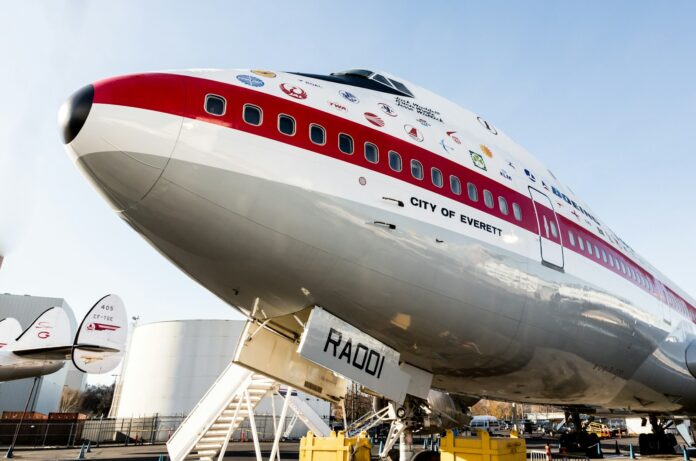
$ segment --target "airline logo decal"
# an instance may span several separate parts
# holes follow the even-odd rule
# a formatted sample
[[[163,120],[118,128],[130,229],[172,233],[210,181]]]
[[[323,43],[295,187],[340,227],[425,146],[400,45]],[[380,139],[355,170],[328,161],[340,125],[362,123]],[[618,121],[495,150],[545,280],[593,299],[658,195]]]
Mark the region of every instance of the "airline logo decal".
[[[359,98],[353,94],[349,92],[344,90],[340,90],[339,93],[343,98],[353,103],[359,103]]]
[[[347,107],[345,105],[338,103],[334,101],[327,101],[328,105],[332,108],[342,112],[346,112],[347,111]]]
[[[453,140],[456,144],[461,144],[461,140],[459,138],[455,133],[457,132],[455,131],[447,131],[446,133],[449,138]]]
[[[37,337],[40,339],[45,339],[50,338],[51,334],[49,330],[53,328],[52,325],[45,321],[41,321],[41,322],[36,323],[35,328],[40,330],[41,331],[37,332]]]
[[[302,100],[307,98],[307,93],[301,88],[297,86],[290,85],[286,83],[282,83],[280,86],[281,90],[287,95],[293,98],[298,99],[302,99]]]
[[[118,330],[121,326],[99,323],[92,323],[87,326],[87,330],[94,331],[114,331]]]
[[[373,113],[367,112],[365,112],[364,115],[367,120],[372,124],[379,127],[384,127],[385,123],[380,117]]]
[[[448,153],[448,154],[454,151],[456,149],[452,146],[447,145],[444,139],[443,138],[440,142],[440,144],[446,153]]]
[[[536,179],[533,173],[528,169],[524,169],[525,174],[529,179],[530,181],[535,182],[536,182]]]
[[[493,158],[493,154],[491,150],[491,149],[486,146],[481,144],[480,147],[484,154],[485,155],[489,158]]]
[[[497,135],[498,133],[496,128],[484,119],[478,115],[477,119],[480,124],[494,135]]]
[[[251,70],[251,72],[257,75],[264,77],[271,78],[275,78],[276,76],[276,74],[274,72],[262,70]]]
[[[264,86],[264,84],[263,80],[262,80],[257,77],[250,75],[237,75],[236,78],[242,83],[249,86],[256,87],[260,87]]]
[[[406,109],[417,114],[437,121],[442,123],[443,121],[439,112],[433,109],[420,105],[405,98],[399,97],[395,97],[395,104],[399,107]]]
[[[424,138],[423,137],[422,133],[415,127],[411,125],[407,124],[404,127],[405,132],[413,139],[418,142],[422,142]]]
[[[470,154],[473,164],[477,167],[485,171],[487,171],[487,169],[484,158],[479,154],[475,152],[470,150]]]
[[[396,117],[398,115],[395,109],[385,103],[379,103],[378,105],[383,112],[388,115],[392,117]]]

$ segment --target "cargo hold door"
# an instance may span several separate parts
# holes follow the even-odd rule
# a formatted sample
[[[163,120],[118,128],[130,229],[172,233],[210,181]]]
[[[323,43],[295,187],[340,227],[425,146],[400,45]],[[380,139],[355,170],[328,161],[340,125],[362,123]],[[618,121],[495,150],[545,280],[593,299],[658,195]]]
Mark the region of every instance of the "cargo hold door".
[[[530,195],[532,199],[538,224],[538,230],[540,238],[540,248],[542,264],[558,270],[563,271],[564,263],[563,249],[559,223],[551,201],[547,195],[529,186]]]

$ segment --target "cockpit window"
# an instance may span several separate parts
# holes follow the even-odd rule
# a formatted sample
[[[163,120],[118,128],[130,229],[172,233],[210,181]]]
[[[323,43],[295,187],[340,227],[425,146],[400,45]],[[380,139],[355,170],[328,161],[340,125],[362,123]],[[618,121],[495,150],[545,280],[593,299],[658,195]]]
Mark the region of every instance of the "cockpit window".
[[[346,71],[331,73],[329,76],[303,73],[295,73],[298,75],[364,88],[409,97],[414,97],[410,90],[402,83],[375,72],[364,69],[352,69]]]
[[[393,86],[387,78],[379,74],[374,74],[371,78],[376,81],[385,85],[389,86]]]
[[[403,84],[402,83],[392,79],[388,80],[393,84],[396,89],[411,97],[413,97],[413,95],[407,87]]]
[[[369,78],[373,73],[372,71],[361,69],[352,69],[350,70],[333,73],[330,75],[339,76],[352,76],[364,78]]]

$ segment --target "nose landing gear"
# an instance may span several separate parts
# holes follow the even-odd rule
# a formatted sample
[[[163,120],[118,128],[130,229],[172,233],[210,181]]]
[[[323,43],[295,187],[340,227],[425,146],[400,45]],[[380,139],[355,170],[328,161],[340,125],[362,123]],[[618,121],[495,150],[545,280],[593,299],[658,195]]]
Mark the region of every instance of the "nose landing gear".
[[[665,429],[669,428],[673,424],[672,420],[662,423],[659,422],[656,416],[652,415],[648,418],[653,430],[652,434],[640,434],[639,439],[640,454],[644,455],[651,454],[676,454],[675,448],[678,444],[675,435],[670,433],[666,433]]]
[[[574,428],[572,432],[561,435],[559,442],[561,447],[570,453],[577,452],[585,453],[588,458],[603,458],[599,438],[596,433],[588,433],[582,426],[579,411],[572,411],[566,414],[566,420],[572,418]]]

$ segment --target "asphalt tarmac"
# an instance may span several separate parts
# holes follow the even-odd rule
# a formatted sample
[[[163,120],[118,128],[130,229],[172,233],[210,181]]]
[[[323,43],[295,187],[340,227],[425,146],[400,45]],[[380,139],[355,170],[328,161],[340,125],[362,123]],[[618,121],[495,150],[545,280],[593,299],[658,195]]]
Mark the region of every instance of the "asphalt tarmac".
[[[86,453],[84,459],[145,461],[168,460],[165,445],[139,445],[126,447],[120,446],[104,446],[97,448],[92,448],[90,453]],[[36,449],[27,449],[17,448],[14,453],[14,459],[21,460],[52,461],[77,460],[81,449],[52,448]],[[637,438],[602,440],[602,449],[605,459],[629,459],[628,448],[630,444],[637,448]],[[246,442],[230,443],[224,460],[247,461],[256,461],[253,444]],[[295,442],[280,443],[281,454],[280,459],[293,461],[298,459],[299,444]],[[553,452],[557,452],[557,441],[551,439],[531,438],[527,441],[528,450],[542,450],[548,442]],[[644,461],[677,461],[683,459],[682,455],[666,455],[643,457],[637,454],[637,458]],[[269,442],[261,444],[263,460],[268,460],[273,445]],[[620,454],[615,454],[616,442],[618,442]],[[373,459],[376,459],[377,447],[373,447]],[[413,448],[420,448],[417,443]]]

